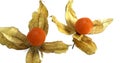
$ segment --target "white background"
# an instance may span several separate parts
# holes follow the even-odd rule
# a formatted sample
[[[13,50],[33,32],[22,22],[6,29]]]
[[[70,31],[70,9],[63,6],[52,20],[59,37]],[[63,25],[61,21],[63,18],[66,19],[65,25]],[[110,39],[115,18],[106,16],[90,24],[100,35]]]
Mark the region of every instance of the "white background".
[[[97,19],[112,18],[114,19],[112,24],[102,33],[94,35],[89,35],[87,36],[91,37],[96,44],[98,49],[97,50],[95,54],[91,55],[87,55],[83,52],[77,48],[71,49],[71,47],[69,47],[69,49],[66,53],[60,54],[56,54],[52,53],[48,54],[44,53],[44,57],[42,59],[42,63],[120,63],[120,59],[119,61],[120,55],[120,15],[120,4],[119,0],[74,0],[73,7],[73,8],[75,11],[78,18],[83,17],[88,17],[92,19],[92,20]],[[39,4],[39,0],[0,0],[0,27],[4,27],[13,26],[17,27],[22,32],[26,35],[28,31],[28,22],[30,21],[32,14],[33,11],[37,10]],[[0,63],[25,63],[25,59],[27,51],[28,50],[18,50],[8,49],[6,46],[0,45]],[[48,9],[49,13],[49,16],[51,15],[55,15],[62,23],[65,23],[65,5],[67,4],[68,0],[43,0],[44,3]],[[61,40],[68,44],[73,44],[71,36],[65,35],[61,33],[57,30],[57,28],[54,23],[51,22],[51,18],[50,17],[48,17],[49,25],[49,32],[47,36],[46,41],[50,41]]]

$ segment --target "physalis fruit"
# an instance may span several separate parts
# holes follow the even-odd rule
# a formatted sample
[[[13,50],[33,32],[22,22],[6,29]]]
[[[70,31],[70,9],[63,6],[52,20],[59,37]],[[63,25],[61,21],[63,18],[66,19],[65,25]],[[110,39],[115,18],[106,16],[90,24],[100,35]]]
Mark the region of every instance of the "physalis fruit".
[[[43,44],[45,40],[46,36],[46,35],[45,31],[40,28],[36,27],[37,28],[32,28],[34,29],[30,30],[27,36],[27,38],[29,42],[32,46],[39,46]]]
[[[76,23],[75,24],[75,31],[76,29],[77,33],[82,34],[87,34],[91,31],[93,27],[93,23],[92,22],[89,18],[85,17],[78,19]]]

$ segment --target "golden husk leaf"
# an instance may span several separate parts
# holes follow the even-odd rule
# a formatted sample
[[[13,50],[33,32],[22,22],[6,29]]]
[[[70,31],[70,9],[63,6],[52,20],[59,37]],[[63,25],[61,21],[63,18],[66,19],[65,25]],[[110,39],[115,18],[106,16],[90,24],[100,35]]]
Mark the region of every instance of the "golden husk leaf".
[[[73,39],[74,44],[80,49],[87,54],[90,55],[95,53],[97,48],[96,44],[92,41],[92,39],[84,35],[81,36],[77,34],[74,34]],[[78,39],[79,39],[79,40],[78,41]]]
[[[0,27],[0,44],[5,45],[9,48],[11,48],[19,50],[25,49],[29,47],[29,45],[27,41],[26,36],[20,32],[17,28],[13,27]]]
[[[73,30],[69,27],[59,22],[55,16],[50,16],[52,17],[52,21],[57,25],[59,31],[65,34],[69,35],[74,33],[76,31]]]
[[[57,54],[62,53],[63,53],[67,51],[68,49],[68,45],[64,43],[61,41],[56,41],[52,42],[46,42],[42,45],[40,49],[42,49],[40,50],[46,53],[59,53]]]
[[[109,19],[102,20],[104,21],[98,20],[93,21],[94,26],[93,27],[93,28],[90,33],[91,34],[97,34],[103,32],[106,28],[106,26],[107,28],[109,24],[110,25],[112,23],[113,19],[111,18],[107,18]]]
[[[29,30],[33,29],[31,28],[37,27],[42,28],[46,33],[47,35],[48,31],[48,20],[47,19],[48,15],[48,11],[44,4],[43,4],[41,0],[40,1],[40,5],[38,9],[38,11],[34,12],[33,12],[31,21],[29,23]]]
[[[73,9],[72,10],[72,6],[73,0],[69,0],[69,1],[66,6],[65,11],[66,11],[65,16],[66,22],[69,27],[73,30],[74,30],[74,26],[77,20],[76,14],[75,13]]]
[[[39,58],[39,53],[38,49],[34,48],[30,48],[28,52],[27,51],[26,59],[26,63],[41,63],[40,56]]]

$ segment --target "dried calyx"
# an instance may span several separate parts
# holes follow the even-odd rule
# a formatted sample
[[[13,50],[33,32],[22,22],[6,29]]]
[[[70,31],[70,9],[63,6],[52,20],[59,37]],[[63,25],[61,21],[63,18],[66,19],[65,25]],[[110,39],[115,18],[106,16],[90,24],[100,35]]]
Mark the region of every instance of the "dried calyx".
[[[97,34],[102,32],[106,29],[108,25],[112,23],[113,19],[111,18],[110,18],[103,20],[98,20],[92,21],[88,18],[82,18],[78,19],[73,9],[72,10],[72,6],[73,0],[69,0],[65,8],[65,13],[66,25],[61,23],[56,17],[52,15],[52,22],[54,22],[58,28],[59,31],[65,34],[69,35],[73,34],[73,41],[77,47],[83,51],[87,54],[91,55],[91,54],[95,53],[95,52],[97,48],[94,42],[88,37],[84,35],[89,34]],[[82,40],[85,39],[87,40]]]
[[[41,52],[41,56],[43,56],[42,52],[43,54],[43,52],[48,53],[65,53],[68,49],[69,46],[61,41],[60,41],[44,42],[47,34],[48,32],[48,23],[47,19],[48,15],[48,11],[44,4],[43,4],[41,0],[40,1],[40,5],[38,9],[38,11],[33,12],[32,17],[32,18],[29,23],[28,28],[29,26],[29,32],[27,36],[20,32],[17,28],[13,27],[0,27],[0,44],[5,45],[9,48],[19,50],[28,49],[29,47],[29,49],[26,56],[26,63],[41,63],[41,60],[39,55],[39,51]]]

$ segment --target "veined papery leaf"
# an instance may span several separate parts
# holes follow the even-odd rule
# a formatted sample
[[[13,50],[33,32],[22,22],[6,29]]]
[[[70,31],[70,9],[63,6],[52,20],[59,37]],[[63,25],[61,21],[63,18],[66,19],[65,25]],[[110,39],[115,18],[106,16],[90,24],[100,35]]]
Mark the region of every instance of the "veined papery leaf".
[[[78,48],[87,54],[90,55],[95,53],[97,48],[96,44],[92,41],[92,39],[84,35],[81,36],[77,34],[74,34],[73,39],[74,44],[78,47],[76,48]],[[75,37],[75,38],[74,39],[74,37]],[[78,39],[79,39],[79,40],[78,41]]]
[[[52,21],[57,25],[59,31],[65,34],[69,35],[74,33],[76,31],[72,29],[66,25],[65,25],[58,21],[56,17],[54,16],[50,16],[52,17]]]
[[[46,33],[47,35],[48,31],[48,20],[47,19],[48,15],[48,11],[44,4],[43,4],[41,0],[40,1],[40,5],[38,9],[38,11],[34,12],[33,12],[31,21],[29,23],[29,28],[30,30],[35,27],[38,27],[43,29]]]
[[[66,12],[65,13],[65,17],[67,25],[73,30],[75,29],[74,26],[77,20],[77,17],[73,9],[72,10],[72,6],[73,0],[69,0],[69,1],[66,6],[65,10]]]
[[[41,47],[41,51],[48,53],[63,53],[67,51],[68,49],[68,45],[64,43],[61,41],[55,41],[53,42],[45,42]]]
[[[112,23],[113,19],[111,18],[107,18],[109,19],[102,20],[104,21],[98,20],[93,21],[94,26],[93,27],[93,28],[90,33],[91,34],[97,34],[103,32],[108,26],[109,25]]]
[[[19,49],[17,50],[25,49],[29,47],[29,45],[27,41],[26,36],[20,32],[17,28],[13,27],[0,27],[0,42],[2,45],[6,45],[8,48]]]
[[[26,58],[26,63],[41,63],[41,61],[39,56],[39,52],[36,48],[32,48],[32,46],[27,53]]]

